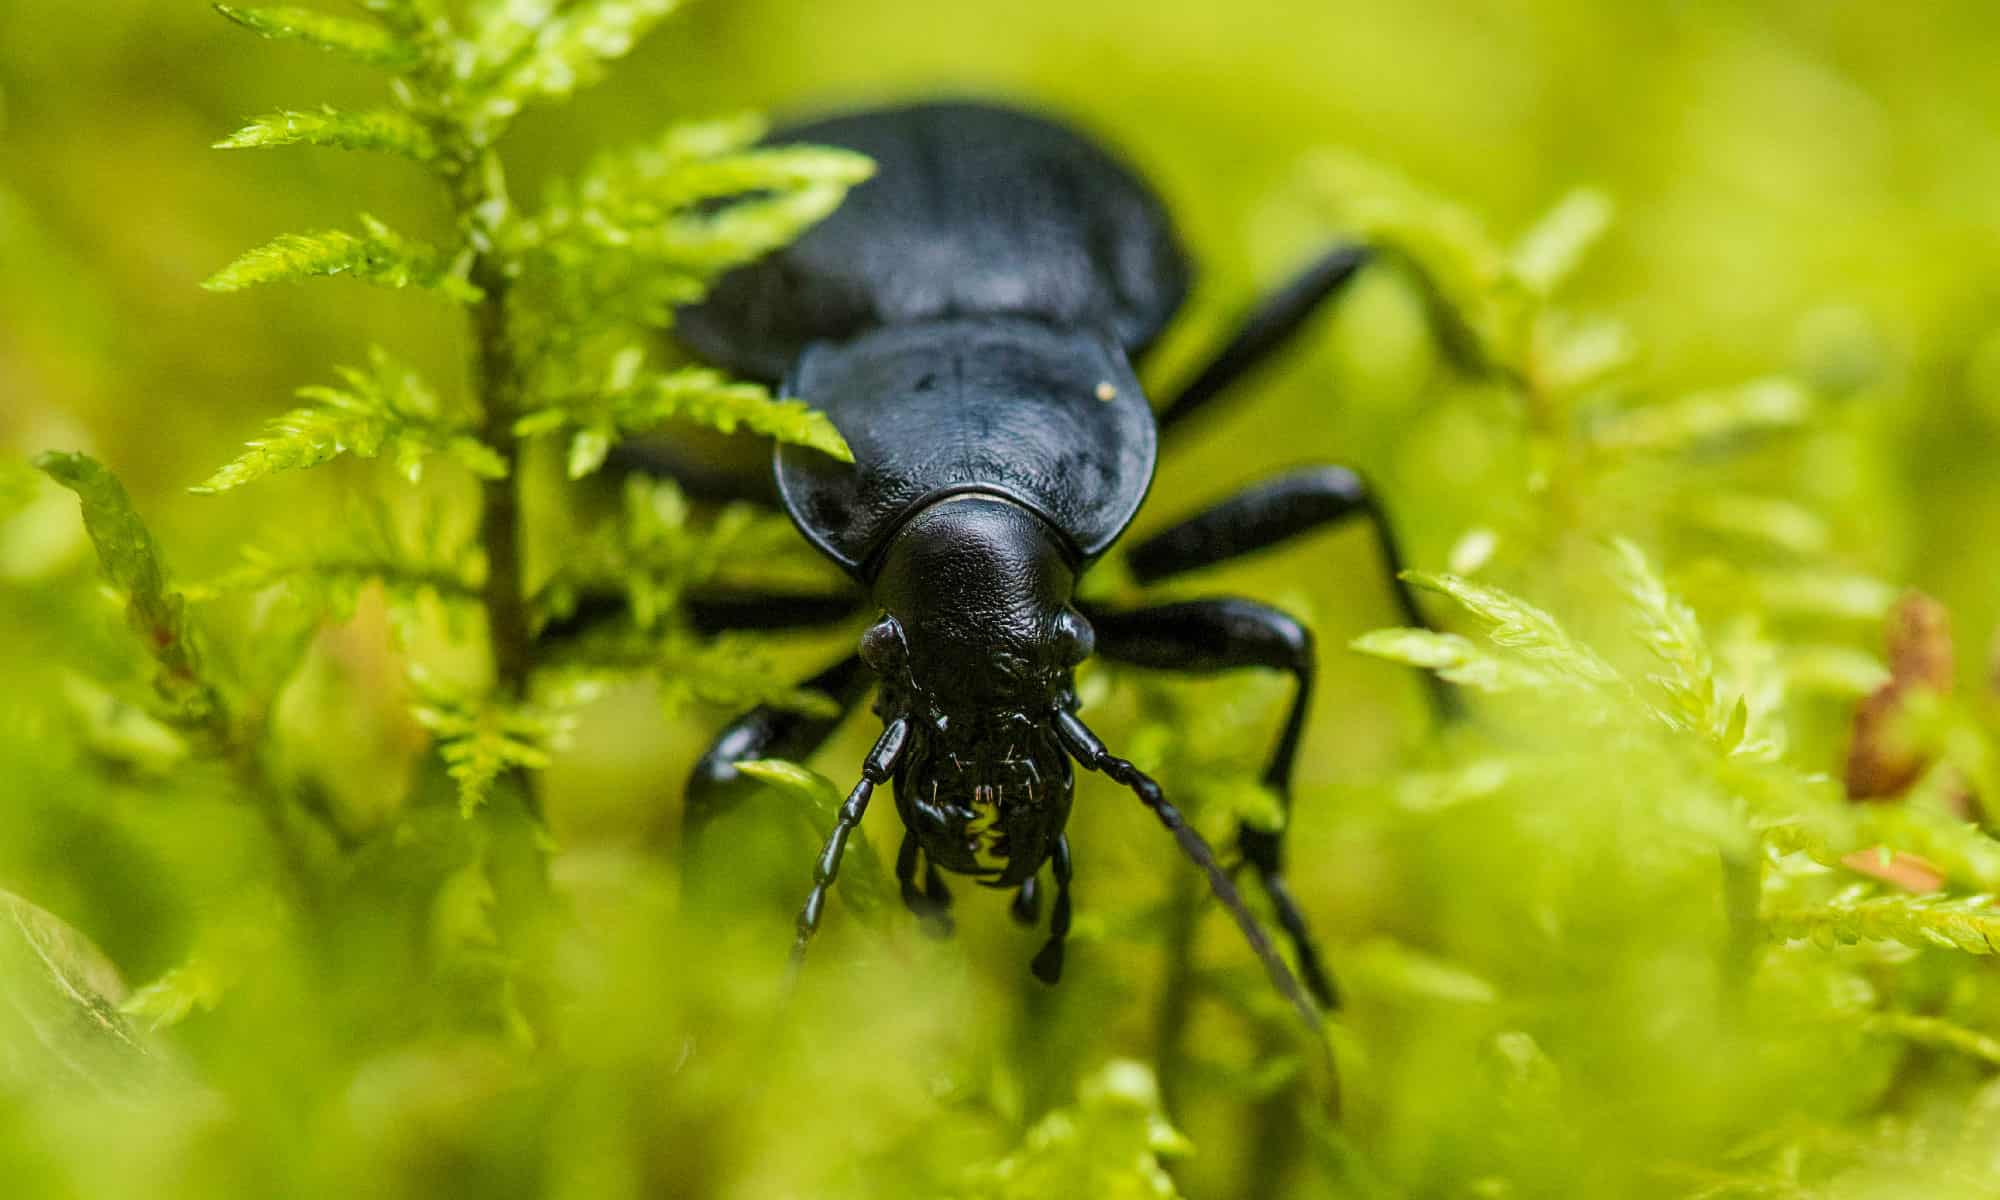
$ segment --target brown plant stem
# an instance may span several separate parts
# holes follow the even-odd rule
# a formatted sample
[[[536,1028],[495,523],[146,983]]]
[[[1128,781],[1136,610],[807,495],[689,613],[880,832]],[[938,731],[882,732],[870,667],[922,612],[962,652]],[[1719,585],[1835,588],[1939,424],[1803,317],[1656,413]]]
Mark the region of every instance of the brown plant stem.
[[[472,252],[468,278],[483,294],[470,313],[472,339],[471,386],[481,413],[480,438],[505,464],[502,476],[482,481],[479,539],[488,561],[482,596],[496,694],[505,703],[525,699],[533,666],[533,647],[523,582],[519,447],[513,426],[519,414],[519,388],[522,374],[510,335],[512,275],[497,233],[511,210],[503,172],[491,149],[467,150],[455,156],[457,165],[451,176],[454,210]],[[531,774],[515,769],[509,775],[536,821],[541,819],[539,799]]]

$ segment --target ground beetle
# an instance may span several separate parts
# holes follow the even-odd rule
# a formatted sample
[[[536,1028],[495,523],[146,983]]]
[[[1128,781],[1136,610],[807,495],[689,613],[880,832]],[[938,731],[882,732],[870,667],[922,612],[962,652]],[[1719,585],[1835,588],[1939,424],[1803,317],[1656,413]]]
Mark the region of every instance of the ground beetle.
[[[1205,873],[1278,986],[1309,1020],[1315,1011],[1204,842],[1146,774],[1106,749],[1078,717],[1072,670],[1093,653],[1117,662],[1187,673],[1272,668],[1294,676],[1297,690],[1263,778],[1285,803],[1314,679],[1313,638],[1298,620],[1252,599],[1214,598],[1114,612],[1082,607],[1075,598],[1079,576],[1118,539],[1147,496],[1159,442],[1277,350],[1365,261],[1361,247],[1335,248],[1259,304],[1227,344],[1156,414],[1132,369],[1182,303],[1190,270],[1159,200],[1126,166],[1074,130],[1027,112],[978,103],[929,103],[836,116],[781,130],[772,140],[845,146],[873,158],[878,170],[832,216],[786,248],[724,277],[705,300],[680,312],[677,333],[696,353],[824,411],[854,450],[853,464],[785,445],[774,454],[776,497],[806,537],[860,586],[851,597],[737,596],[697,604],[698,623],[773,628],[837,620],[870,603],[880,614],[854,653],[809,681],[849,711],[874,686],[883,728],[820,856],[797,928],[796,957],[815,931],[847,843],[878,785],[891,781],[905,832],[896,868],[906,904],[935,927],[948,920],[943,871],[1018,890],[1013,910],[1025,923],[1039,920],[1038,873],[1047,865],[1055,888],[1050,934],[1032,969],[1044,982],[1058,979],[1071,918],[1071,760],[1130,787]],[[1328,464],[1289,471],[1231,496],[1136,545],[1126,560],[1142,584],[1213,565],[1358,516],[1372,522],[1392,579],[1399,558],[1382,511],[1353,471]],[[760,708],[731,724],[697,766],[687,791],[690,837],[744,784],[735,761],[810,755],[840,719]],[[1331,1006],[1335,990],[1283,876],[1283,834],[1242,828],[1240,855],[1267,892],[1313,998]],[[1422,623],[1408,590],[1395,583],[1404,619]],[[732,490],[710,477],[709,495]]]

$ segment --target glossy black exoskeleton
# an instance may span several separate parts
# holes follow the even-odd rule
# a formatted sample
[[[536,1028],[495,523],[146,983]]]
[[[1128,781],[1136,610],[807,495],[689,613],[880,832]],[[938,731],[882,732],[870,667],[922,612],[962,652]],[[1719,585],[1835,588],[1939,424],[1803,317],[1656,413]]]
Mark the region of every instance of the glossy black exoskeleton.
[[[815,930],[847,842],[877,786],[892,780],[905,834],[897,869],[906,902],[937,926],[949,920],[942,871],[1017,890],[1016,915],[1039,919],[1038,877],[1046,866],[1056,888],[1050,935],[1033,968],[1047,982],[1058,978],[1070,919],[1072,762],[1129,786],[1206,873],[1279,986],[1309,1018],[1313,1009],[1201,839],[1147,775],[1107,750],[1078,717],[1072,670],[1092,653],[1139,666],[1199,673],[1264,667],[1292,673],[1298,688],[1264,778],[1285,802],[1315,673],[1311,637],[1299,622],[1254,600],[1218,598],[1121,611],[1088,610],[1075,599],[1080,575],[1119,538],[1147,496],[1159,441],[1277,348],[1364,263],[1360,248],[1336,248],[1263,302],[1205,368],[1156,415],[1132,369],[1181,304],[1190,272],[1160,202],[1132,172],[1076,131],[1028,113],[974,103],[940,103],[857,113],[788,128],[774,140],[847,146],[873,158],[878,173],[796,243],[725,277],[705,301],[680,313],[677,332],[699,354],[823,410],[854,450],[851,466],[805,448],[777,448],[776,495],[808,540],[844,569],[879,615],[855,653],[810,682],[849,709],[873,686],[884,727],[821,855],[798,927],[799,953]],[[1294,469],[1221,501],[1131,548],[1126,561],[1142,584],[1221,562],[1357,516],[1372,520],[1393,579],[1397,556],[1384,519],[1358,476],[1336,465]],[[742,759],[810,754],[838,720],[760,708],[730,726],[696,769],[687,798],[691,834],[732,795]],[[1334,991],[1282,875],[1282,834],[1243,828],[1237,845],[1270,897],[1313,996],[1330,1005]],[[697,621],[769,628],[839,619],[854,608],[839,598],[736,596],[697,601]],[[1404,618],[1421,622],[1413,602],[1397,583]]]

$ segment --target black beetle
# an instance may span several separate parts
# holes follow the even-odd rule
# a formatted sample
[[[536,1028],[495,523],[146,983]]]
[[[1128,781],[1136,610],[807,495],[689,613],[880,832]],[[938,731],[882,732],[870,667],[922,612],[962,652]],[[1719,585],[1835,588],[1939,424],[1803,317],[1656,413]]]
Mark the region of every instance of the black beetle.
[[[772,140],[847,146],[873,158],[878,173],[796,243],[724,277],[706,300],[679,313],[677,333],[698,354],[823,410],[853,448],[853,465],[790,446],[775,452],[776,495],[804,535],[863,589],[853,598],[738,596],[697,605],[698,622],[776,628],[845,616],[864,598],[881,612],[856,652],[809,682],[848,710],[879,683],[875,710],[886,723],[819,859],[797,929],[796,955],[815,931],[848,840],[877,786],[892,780],[905,832],[897,874],[911,910],[943,926],[949,901],[941,870],[1018,890],[1014,910],[1027,923],[1038,920],[1037,874],[1048,865],[1056,891],[1049,939],[1032,964],[1039,979],[1057,980],[1070,921],[1072,760],[1129,786],[1204,871],[1277,984],[1309,1020],[1314,1011],[1208,848],[1146,774],[1108,751],[1077,716],[1072,670],[1091,654],[1145,667],[1200,673],[1259,667],[1290,672],[1298,687],[1263,779],[1285,802],[1314,678],[1313,639],[1296,619],[1250,599],[1215,598],[1126,611],[1084,610],[1074,598],[1080,575],[1119,538],[1149,492],[1159,442],[1281,346],[1366,260],[1361,247],[1335,248],[1259,304],[1230,341],[1156,414],[1132,369],[1182,303],[1190,271],[1160,201],[1129,169],[1074,130],[1026,112],[976,103],[930,103],[837,116],[781,130]],[[1393,580],[1399,559],[1383,514],[1356,473],[1314,465],[1259,483],[1143,541],[1126,558],[1142,584],[1215,564],[1357,516],[1372,521]],[[839,720],[760,708],[731,724],[697,766],[688,789],[690,836],[742,782],[735,761],[809,755]],[[1242,828],[1237,845],[1268,894],[1314,998],[1330,1006],[1335,992],[1283,876],[1283,834]],[[1422,623],[1408,590],[1396,583],[1404,619]],[[1453,698],[1433,682],[1433,699],[1448,713]]]

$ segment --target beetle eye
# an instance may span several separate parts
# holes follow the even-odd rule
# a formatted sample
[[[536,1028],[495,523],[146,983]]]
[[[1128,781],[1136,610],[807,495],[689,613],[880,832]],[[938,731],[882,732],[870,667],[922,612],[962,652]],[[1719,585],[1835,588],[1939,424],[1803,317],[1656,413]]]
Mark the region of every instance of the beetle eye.
[[[1095,633],[1089,622],[1079,612],[1065,608],[1055,619],[1054,636],[1062,662],[1069,667],[1085,661],[1095,650]]]
[[[901,664],[905,650],[901,628],[895,618],[886,616],[863,633],[859,645],[859,653],[864,663],[879,675],[886,674]]]

